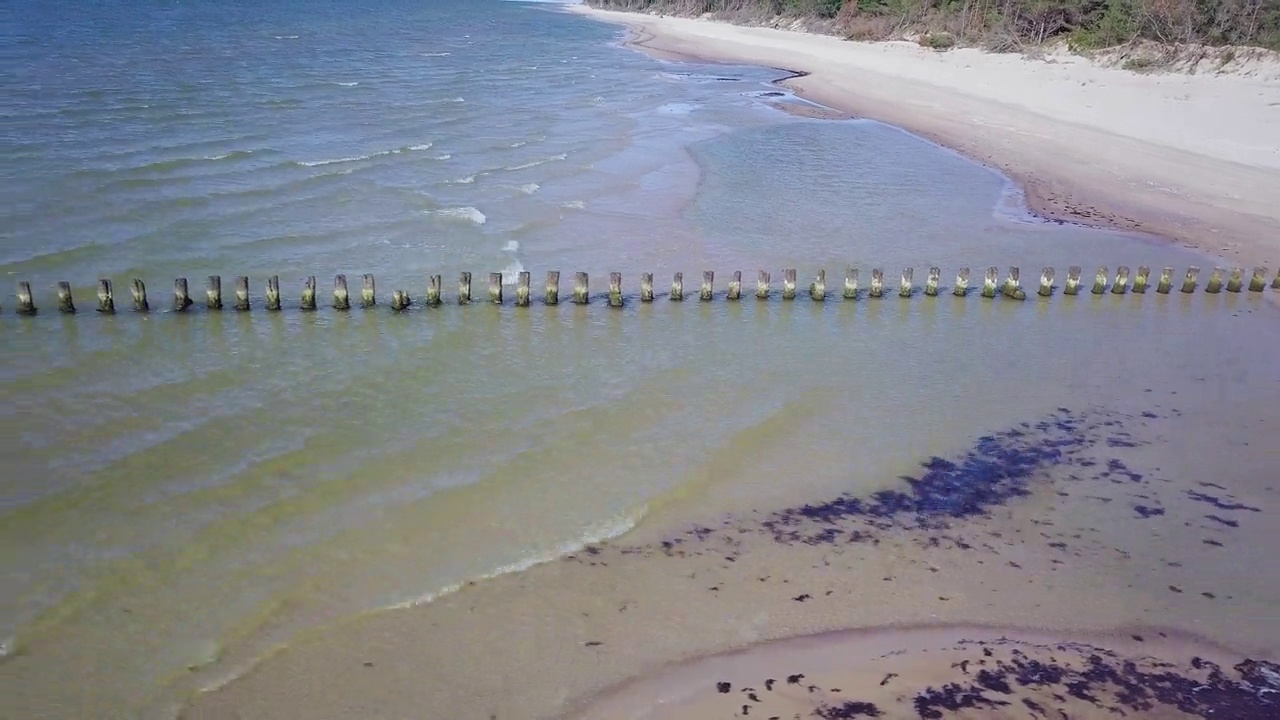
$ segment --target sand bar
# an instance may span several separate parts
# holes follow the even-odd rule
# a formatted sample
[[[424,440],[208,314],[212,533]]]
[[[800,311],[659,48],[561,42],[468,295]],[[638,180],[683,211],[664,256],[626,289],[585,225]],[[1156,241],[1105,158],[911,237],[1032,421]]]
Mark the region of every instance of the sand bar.
[[[1238,264],[1277,266],[1280,258],[1280,102],[1280,63],[1273,58],[1252,60],[1229,73],[1141,74],[1101,65],[1062,50],[1037,60],[970,49],[936,52],[908,42],[856,43],[833,37],[759,27],[745,27],[699,19],[618,13],[575,6],[573,10],[633,28],[632,44],[666,58],[758,64],[809,74],[784,83],[804,97],[847,113],[890,123],[959,151],[1018,180],[1032,209],[1047,217],[1163,236]]]

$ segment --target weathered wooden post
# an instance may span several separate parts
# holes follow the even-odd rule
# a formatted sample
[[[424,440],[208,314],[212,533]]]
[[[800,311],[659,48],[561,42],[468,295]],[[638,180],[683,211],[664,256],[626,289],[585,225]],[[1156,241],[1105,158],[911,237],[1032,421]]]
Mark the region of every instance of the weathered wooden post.
[[[70,314],[74,314],[76,311],[72,296],[70,284],[66,281],[60,281],[57,285],[58,308],[60,313]]]
[[[1118,267],[1116,277],[1110,291],[1114,294],[1125,294],[1127,290],[1130,268],[1122,265]]]
[[[741,271],[734,271],[728,286],[727,300],[734,301],[740,300],[741,284]]]
[[[221,279],[219,275],[208,276],[207,283],[206,298],[207,302],[206,305],[208,310],[219,310],[223,309],[221,286]]]
[[[515,305],[518,307],[528,307],[530,304],[531,291],[530,293],[531,274],[527,271],[520,271],[517,276],[517,284]]]
[[[1271,289],[1280,290],[1280,270],[1277,270],[1277,274],[1271,284]]]
[[[654,294],[653,273],[641,273],[641,287],[640,296],[641,302],[652,302],[654,298]]]
[[[760,270],[758,276],[756,297],[761,300],[767,299],[770,294],[771,277],[768,271]]]
[[[934,266],[929,269],[925,287],[925,292],[926,296],[935,297],[939,294],[940,280],[940,268]]]
[[[268,278],[266,287],[265,300],[265,308],[269,311],[281,311],[281,304],[279,286],[279,279],[277,275],[273,275]]]
[[[713,299],[713,291],[714,271],[703,271],[699,297],[701,301],[709,301]]]
[[[683,301],[683,279],[682,272],[674,272],[669,299],[671,301]]]
[[[1008,275],[1002,289],[1002,294],[1010,299],[1023,300],[1026,298],[1025,292],[1020,288],[1020,269],[1016,266],[1011,266],[1008,271]]]
[[[559,271],[548,271],[546,275],[544,303],[549,306],[554,306],[558,304],[558,297],[559,279],[560,275]]]
[[[247,276],[238,276],[235,281],[234,289],[235,297],[235,309],[238,311],[247,311],[251,309],[249,294],[249,280]]]
[[[396,312],[402,312],[408,309],[411,305],[411,301],[406,291],[400,290],[394,290],[392,300],[392,310]]]
[[[1172,287],[1174,268],[1170,267],[1166,267],[1162,271],[1156,290],[1160,294],[1167,294],[1171,292]]]
[[[1237,293],[1241,292],[1243,285],[1243,268],[1236,267],[1231,269],[1227,285],[1227,292]]]
[[[1197,285],[1198,275],[1200,271],[1199,267],[1192,266],[1188,269],[1181,288],[1181,293],[1193,293]]]
[[[611,272],[609,283],[609,306],[619,308],[623,306],[622,277],[621,272]]]
[[[796,269],[784,269],[783,274],[783,300],[792,300],[795,298],[796,284]]]
[[[185,312],[193,303],[189,296],[188,289],[188,282],[186,278],[176,278],[174,284],[174,301],[173,310],[176,312]]]
[[[149,312],[149,304],[147,298],[145,283],[140,279],[134,278],[132,282],[131,290],[133,299],[134,309],[137,312]]]
[[[443,280],[441,275],[437,274],[429,277],[429,283],[426,298],[426,305],[429,307],[439,307],[442,303],[442,296]]]
[[[1050,297],[1053,292],[1053,285],[1055,273],[1054,267],[1049,266],[1043,267],[1038,291],[1038,295],[1042,297]]]
[[[33,316],[37,314],[37,309],[34,302],[29,282],[25,281],[19,281],[17,285],[17,312],[21,315]]]
[[[366,273],[362,275],[361,304],[362,309],[376,306],[376,287],[374,275]]]
[[[97,294],[98,298],[98,306],[97,310],[99,313],[114,314],[115,310],[112,281],[109,279],[100,279],[99,281]]]
[[[970,268],[966,267],[961,267],[957,273],[955,287],[953,291],[954,296],[965,297],[968,291],[971,274]]]
[[[858,295],[859,271],[857,267],[849,267],[846,271],[843,294],[844,299],[856,300]]]
[[[28,281],[18,281],[16,293],[17,303],[17,311],[19,315],[33,316],[39,312],[34,302],[34,296]]]
[[[825,269],[819,269],[815,276],[815,280],[810,285],[810,296],[813,301],[818,302],[825,302]]]
[[[1252,272],[1249,288],[1250,292],[1262,292],[1266,286],[1266,268],[1262,267],[1255,267]]]
[[[907,267],[902,272],[900,283],[899,296],[905,298],[910,298],[913,294],[913,268]]]
[[[873,268],[871,281],[869,291],[869,297],[875,298],[879,298],[883,297],[884,283],[883,270],[879,268]]]
[[[304,286],[301,297],[300,308],[305,311],[312,311],[317,309],[316,289],[317,285],[315,276],[308,276],[304,281]]]
[[[471,302],[471,285],[472,277],[470,272],[460,272],[459,277],[458,305],[469,305]]]
[[[1103,294],[1106,289],[1108,272],[1106,266],[1098,267],[1092,289],[1092,294],[1099,295]]]
[[[573,301],[577,304],[587,304],[589,301],[589,280],[587,272],[576,272]]]
[[[489,275],[489,286],[488,290],[489,298],[491,304],[502,305],[503,301],[503,280],[501,272],[491,272]]]
[[[1140,294],[1144,294],[1147,290],[1150,272],[1150,268],[1146,266],[1139,266],[1134,281],[1132,289],[1134,293]]]
[[[1215,267],[1211,272],[1205,288],[1205,292],[1215,294],[1220,293],[1222,289],[1224,268],[1219,267]]]
[[[984,278],[984,283],[982,291],[982,297],[987,298],[992,298],[996,297],[998,280],[998,267],[989,267],[986,271]]]
[[[340,274],[335,276],[333,295],[333,307],[338,310],[348,310],[350,306],[346,275]]]
[[[1079,266],[1069,266],[1066,282],[1064,289],[1064,295],[1074,296],[1078,294],[1080,288],[1082,273],[1082,268]]]

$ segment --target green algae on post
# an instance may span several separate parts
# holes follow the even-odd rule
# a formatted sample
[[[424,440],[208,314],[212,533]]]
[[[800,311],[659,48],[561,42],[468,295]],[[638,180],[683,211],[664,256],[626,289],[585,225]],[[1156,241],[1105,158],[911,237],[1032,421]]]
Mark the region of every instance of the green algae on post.
[[[1073,296],[1078,295],[1081,282],[1082,272],[1082,267],[1078,266],[1069,266],[1066,283],[1064,289],[1064,295]]]
[[[654,291],[653,274],[647,272],[641,274],[641,281],[640,296],[641,302],[652,302],[654,298]]]
[[[545,280],[545,288],[544,303],[549,306],[554,306],[558,304],[558,297],[559,279],[560,275],[559,271],[548,271]]]
[[[1146,292],[1148,285],[1150,272],[1150,268],[1146,266],[1139,266],[1134,280],[1133,289],[1134,293],[1142,294]]]
[[[316,310],[317,306],[316,289],[317,285],[315,276],[308,276],[304,282],[300,305],[301,309],[305,311],[311,311]]]
[[[251,309],[249,294],[249,278],[246,276],[240,276],[236,278],[234,285],[235,305],[236,311],[247,311]]]
[[[713,299],[713,293],[714,271],[707,270],[702,272],[702,279],[699,296],[700,301],[709,301]]]
[[[362,274],[361,305],[364,308],[369,308],[376,305],[376,288],[374,276],[371,274]]]
[[[469,305],[471,302],[471,287],[472,277],[470,272],[460,272],[459,276],[458,305]]]
[[[402,290],[394,290],[393,293],[391,306],[393,311],[398,312],[402,312],[408,309],[412,303],[407,292]]]
[[[529,307],[531,293],[530,291],[531,273],[527,271],[520,271],[517,276],[517,284],[515,305],[518,307]]]
[[[795,298],[796,284],[796,269],[784,269],[783,274],[783,300],[792,300]]]
[[[1167,267],[1162,270],[1156,291],[1160,294],[1167,294],[1171,292],[1172,286],[1174,269],[1171,267]]]
[[[884,282],[883,270],[879,268],[872,268],[872,277],[869,292],[869,297],[876,298],[880,298],[883,296]]]
[[[426,305],[429,307],[438,307],[442,302],[442,276],[437,274],[430,276],[426,298]]]
[[[1112,294],[1123,294],[1127,293],[1130,270],[1129,266],[1119,266],[1117,270],[1117,275],[1111,289]]]
[[[269,311],[281,311],[281,304],[279,286],[279,279],[277,275],[273,275],[268,278],[266,287],[265,298],[265,308]]]
[[[1274,280],[1272,281],[1271,286],[1272,289],[1280,290],[1280,269],[1278,269],[1277,274]]]
[[[1020,269],[1016,266],[1011,266],[1008,271],[1008,275],[1002,289],[1002,294],[1010,299],[1023,300],[1026,298],[1025,292],[1020,288]]]
[[[193,303],[189,296],[188,289],[188,282],[186,278],[176,278],[174,282],[174,296],[173,311],[178,312],[185,312]]]
[[[497,305],[502,305],[503,301],[503,281],[501,272],[491,272],[489,275],[489,287],[488,291],[490,302]]]
[[[621,272],[610,272],[608,300],[610,307],[618,308],[623,306],[622,277]]]
[[[768,299],[770,292],[771,277],[768,271],[760,270],[758,276],[756,298],[763,300]]]
[[[825,270],[821,269],[817,271],[815,279],[810,285],[810,296],[813,301],[817,302],[821,302],[825,301]]]
[[[576,272],[573,295],[573,302],[577,304],[587,304],[589,301],[589,275],[585,272]]]
[[[207,277],[206,304],[208,310],[222,310],[223,306],[221,286],[221,278],[217,275],[212,275]]]
[[[981,294],[983,298],[992,298],[996,297],[998,284],[998,268],[993,266],[988,268],[985,273],[983,288]]]
[[[1105,292],[1107,285],[1107,278],[1108,272],[1106,266],[1098,267],[1092,289],[1092,294],[1099,295],[1103,294]]]
[[[1265,267],[1255,267],[1252,272],[1249,288],[1249,292],[1262,292],[1266,285],[1265,275],[1267,271]]]
[[[740,300],[742,271],[734,271],[729,282],[726,299],[732,301]]]
[[[929,269],[924,291],[926,296],[935,297],[939,294],[940,278],[940,268],[934,266]]]
[[[60,281],[57,285],[58,308],[60,313],[69,314],[74,314],[76,310],[72,297],[70,283],[65,281]]]
[[[348,310],[350,306],[346,275],[340,274],[335,276],[334,282],[333,299],[333,307],[338,310]]]
[[[858,296],[859,272],[858,267],[851,267],[846,270],[843,297],[846,299],[856,300]]]
[[[1193,293],[1196,289],[1198,277],[1200,271],[1199,267],[1193,266],[1188,269],[1181,287],[1181,293]]]
[[[111,279],[99,279],[98,290],[98,305],[97,312],[106,314],[114,314],[115,310],[113,290]]]
[[[683,277],[682,272],[675,272],[673,276],[669,300],[678,302],[683,300]]]
[[[958,297],[965,297],[968,291],[971,273],[970,268],[966,267],[962,267],[957,273],[956,282],[953,294]]]
[[[1223,277],[1225,270],[1221,267],[1215,267],[1211,272],[1205,288],[1205,293],[1217,294],[1221,292],[1223,284]]]
[[[1243,285],[1243,268],[1236,267],[1231,269],[1229,278],[1227,282],[1227,292],[1237,293],[1241,292]]]
[[[913,284],[913,268],[909,267],[903,270],[901,276],[900,280],[899,297],[906,298],[912,297],[914,289]]]
[[[1050,297],[1053,292],[1053,287],[1055,272],[1054,267],[1043,267],[1038,292],[1041,297]]]
[[[149,304],[147,298],[145,283],[140,279],[136,278],[132,280],[131,290],[133,299],[134,309],[137,312],[149,312]]]
[[[17,290],[16,294],[18,306],[16,311],[21,315],[33,316],[37,314],[37,310],[33,298],[29,282],[25,281],[19,281],[17,285]]]

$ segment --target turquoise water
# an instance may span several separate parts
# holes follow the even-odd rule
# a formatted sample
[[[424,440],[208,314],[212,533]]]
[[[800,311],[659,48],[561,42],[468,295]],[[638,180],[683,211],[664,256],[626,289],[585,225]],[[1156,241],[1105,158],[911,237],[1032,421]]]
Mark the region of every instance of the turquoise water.
[[[1275,312],[1256,296],[1084,297],[1018,306],[947,298],[887,304],[658,304],[610,313],[605,307],[442,308],[436,313],[296,311],[304,277],[318,276],[323,306],[333,274],[375,273],[384,305],[392,287],[423,297],[429,275],[474,272],[478,297],[488,273],[561,270],[564,299],[574,271],[590,271],[596,290],[613,270],[634,290],[640,272],[655,272],[661,291],[678,270],[692,296],[701,270],[743,271],[750,293],[757,269],[828,269],[828,288],[838,292],[846,264],[886,267],[892,285],[901,266],[942,266],[947,284],[958,267],[1020,264],[1030,286],[1042,265],[1187,267],[1202,258],[1141,239],[1033,221],[1002,177],[921,140],[871,121],[819,122],[780,113],[771,69],[661,63],[617,46],[621,31],[538,4],[496,2],[13,2],[3,6],[0,125],[0,276],[31,282],[41,315],[18,318],[9,288],[0,300],[0,425],[5,473],[0,483],[0,632],[8,656],[0,689],[27,717],[163,717],[183,692],[217,686],[291,638],[365,612],[426,601],[471,579],[516,570],[645,523],[731,504],[744,506],[842,487],[856,458],[855,482],[871,485],[914,463],[920,453],[965,446],[973,434],[1033,416],[1073,398],[1106,401],[1142,375],[1170,385],[1212,372],[1226,360],[1274,352]],[[286,313],[164,313],[173,277],[188,277],[197,296],[209,274],[251,276],[256,307],[267,275],[280,275]],[[146,279],[156,312],[98,317],[89,310],[98,277],[113,278],[121,308],[130,277]],[[1234,399],[1278,385],[1274,367],[1237,368],[1221,390]],[[54,312],[54,286],[68,280],[83,311],[73,319]],[[805,476],[783,485],[772,481],[803,457]],[[1092,348],[1111,344],[1125,350],[1104,367]],[[869,407],[898,409],[875,423],[860,422]],[[1180,358],[1161,370],[1148,367],[1157,352]],[[992,347],[1018,362],[987,362]],[[66,678],[86,678],[70,696]]]

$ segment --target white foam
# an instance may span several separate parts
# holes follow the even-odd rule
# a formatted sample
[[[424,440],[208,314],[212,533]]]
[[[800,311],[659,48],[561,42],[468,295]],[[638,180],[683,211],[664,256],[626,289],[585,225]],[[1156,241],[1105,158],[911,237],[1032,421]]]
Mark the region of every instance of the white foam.
[[[470,184],[474,183],[476,179],[476,175],[473,174],[462,178],[450,181],[451,184]]]
[[[519,191],[527,195],[530,195],[536,192],[541,186],[537,183],[527,183],[518,187]]]
[[[444,57],[452,55],[450,52],[430,52],[428,53],[420,53],[420,56],[425,57]]]
[[[527,141],[517,141],[509,145],[510,148],[518,148],[527,145]]]
[[[451,159],[453,155],[445,153],[447,154],[442,154],[434,157],[433,159],[442,161]]]
[[[510,240],[504,245],[503,250],[505,252],[518,252],[520,248],[519,242],[515,240]]]
[[[207,156],[203,159],[213,161],[235,158],[246,157],[253,154],[253,151],[249,150],[236,150],[221,154],[212,156]]]
[[[446,208],[435,210],[431,210],[423,211],[427,214],[435,215],[444,218],[469,222],[478,225],[482,225],[487,221],[487,217],[475,207],[467,206],[462,207]]]
[[[335,82],[336,85],[344,87],[354,87],[359,85],[360,82],[352,81],[350,82]]]
[[[525,271],[524,265],[517,259],[508,264],[502,271],[503,285],[513,285],[517,282],[519,273]]]
[[[560,207],[567,209],[585,209],[585,201],[579,200],[574,200],[561,203]]]
[[[424,151],[431,148],[434,144],[430,142],[427,143],[412,145],[407,148],[408,150],[413,151]]]
[[[419,151],[428,149],[432,146],[431,142],[402,148],[397,148],[379,151],[364,155],[312,161],[295,161],[300,165],[307,167],[314,167],[371,160],[383,156],[400,154],[406,151]]]
[[[508,166],[503,169],[513,171],[527,169],[551,162],[567,160],[567,154],[560,154],[551,157],[522,164],[513,166]]]
[[[289,39],[287,40],[297,39],[301,36],[298,35],[277,35],[273,37],[278,40],[284,40]]]

